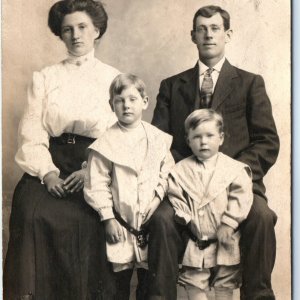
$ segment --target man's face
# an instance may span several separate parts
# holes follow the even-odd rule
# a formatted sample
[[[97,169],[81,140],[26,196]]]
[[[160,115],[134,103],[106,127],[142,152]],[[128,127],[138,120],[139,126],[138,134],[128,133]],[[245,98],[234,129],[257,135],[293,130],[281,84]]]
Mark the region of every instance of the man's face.
[[[195,23],[195,30],[191,31],[192,36],[192,40],[197,46],[199,53],[200,59],[213,59],[220,60],[224,56],[225,48],[225,44],[230,41],[231,36],[232,32],[230,29],[225,31],[221,14],[217,13],[209,18],[198,16]]]

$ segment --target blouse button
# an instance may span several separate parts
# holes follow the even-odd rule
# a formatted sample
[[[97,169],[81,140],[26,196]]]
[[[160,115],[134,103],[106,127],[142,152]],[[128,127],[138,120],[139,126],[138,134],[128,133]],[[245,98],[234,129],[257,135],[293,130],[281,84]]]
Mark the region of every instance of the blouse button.
[[[204,215],[204,211],[202,210],[203,209],[199,210],[198,214],[200,215],[198,216],[203,216]]]

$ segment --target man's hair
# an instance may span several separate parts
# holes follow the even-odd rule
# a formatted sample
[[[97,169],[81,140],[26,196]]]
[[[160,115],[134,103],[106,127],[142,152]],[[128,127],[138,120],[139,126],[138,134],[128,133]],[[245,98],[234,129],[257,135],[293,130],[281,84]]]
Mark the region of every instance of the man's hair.
[[[99,29],[100,33],[97,39],[100,39],[105,32],[107,28],[107,24],[108,18],[107,14],[101,2],[96,0],[97,1],[91,0],[63,0],[55,3],[50,9],[48,17],[48,25],[52,32],[57,36],[61,37],[61,28],[64,17],[68,14],[76,12],[84,12],[90,16],[95,27]]]
[[[230,29],[230,17],[229,13],[221,8],[222,7],[216,6],[211,5],[209,6],[205,6],[200,8],[195,14],[193,20],[193,31],[197,30],[196,29],[196,21],[197,17],[201,16],[207,18],[209,18],[218,13],[220,14],[223,20],[223,23],[225,31],[229,29]]]
[[[135,87],[138,91],[142,98],[144,98],[147,96],[146,91],[146,86],[144,82],[138,77],[135,75],[127,73],[123,73],[125,74],[119,74],[112,82],[109,89],[110,99],[111,104],[113,100],[113,99],[116,95],[120,95],[124,89],[128,88],[129,86],[134,85]]]
[[[222,118],[221,114],[217,113],[215,110],[211,109],[200,109],[193,111],[186,119],[184,124],[185,128],[186,135],[188,135],[190,129],[195,129],[201,124],[207,121],[215,121],[220,133],[224,132],[223,118]]]

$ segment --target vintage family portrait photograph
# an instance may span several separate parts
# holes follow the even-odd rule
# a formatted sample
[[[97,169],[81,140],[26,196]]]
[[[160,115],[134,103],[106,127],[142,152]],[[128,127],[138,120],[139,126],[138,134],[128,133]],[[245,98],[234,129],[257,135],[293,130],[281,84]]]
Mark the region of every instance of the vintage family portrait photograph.
[[[2,244],[3,300],[167,300],[285,300],[292,299],[291,184],[291,1],[264,0],[51,0],[2,0]]]

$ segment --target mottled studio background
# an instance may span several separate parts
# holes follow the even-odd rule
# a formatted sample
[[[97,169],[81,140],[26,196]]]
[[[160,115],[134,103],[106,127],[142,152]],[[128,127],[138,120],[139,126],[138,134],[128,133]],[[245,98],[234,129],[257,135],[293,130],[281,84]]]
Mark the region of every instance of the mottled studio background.
[[[228,10],[231,15],[234,34],[231,43],[227,45],[227,57],[231,63],[246,70],[263,75],[273,107],[273,111],[281,142],[281,148],[278,161],[265,178],[270,207],[276,212],[279,218],[276,226],[277,240],[277,258],[273,276],[274,289],[278,300],[291,299],[290,286],[290,252],[290,209],[291,205],[290,184],[290,148],[291,144],[290,113],[290,87],[291,83],[290,72],[290,0],[230,0],[224,1],[188,0],[104,0],[109,17],[108,29],[97,48],[96,56],[106,63],[110,64],[124,72],[132,72],[143,78],[147,86],[151,104],[145,116],[145,120],[151,120],[159,85],[161,80],[193,66],[198,58],[196,48],[189,38],[194,13],[199,7],[210,4],[217,4]],[[47,13],[54,0],[2,0],[3,91],[2,139],[3,155],[3,254],[5,258],[8,236],[8,221],[13,190],[22,173],[13,160],[17,147],[17,128],[26,100],[26,86],[31,81],[32,72],[59,61],[65,58],[65,49],[61,41],[51,33],[47,26]]]

